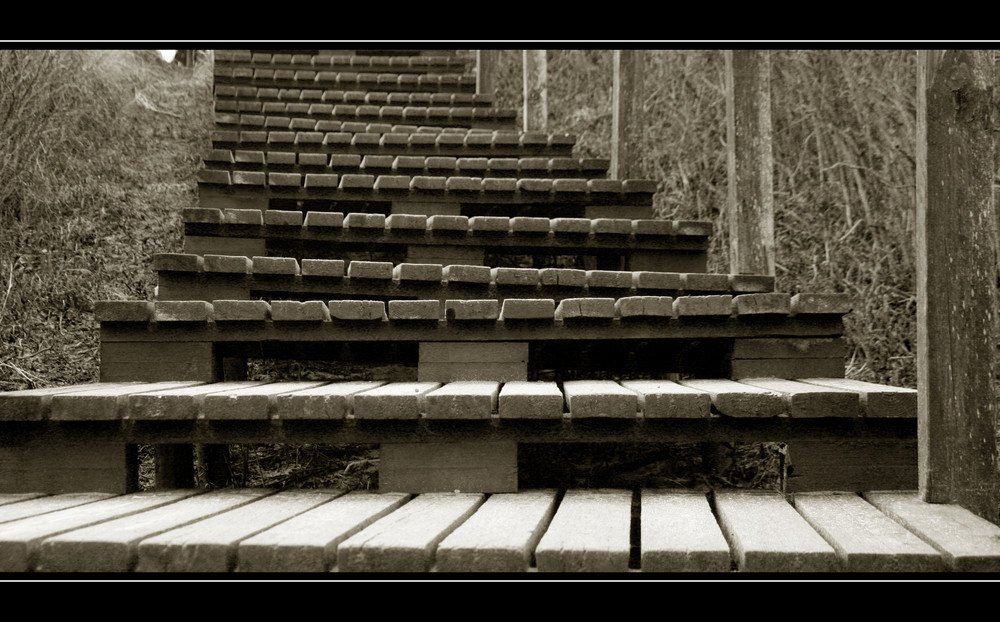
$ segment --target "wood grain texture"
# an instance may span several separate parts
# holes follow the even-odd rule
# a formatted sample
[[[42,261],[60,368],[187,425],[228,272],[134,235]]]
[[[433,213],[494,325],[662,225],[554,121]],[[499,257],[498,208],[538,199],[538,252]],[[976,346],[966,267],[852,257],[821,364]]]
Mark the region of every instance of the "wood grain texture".
[[[241,504],[234,508],[142,540],[139,544],[136,570],[140,572],[230,572],[236,567],[237,549],[239,542],[329,500],[332,494],[328,491],[306,490],[286,490],[273,494],[271,490],[242,489],[243,494],[259,496],[251,503]]]
[[[1000,341],[1000,304],[997,290],[998,240],[996,206],[994,202],[994,71],[992,51],[962,49],[933,54],[940,60],[932,77],[928,51],[918,51],[916,180],[917,331],[918,411],[920,447],[920,489],[924,501],[959,504],[992,521],[1000,520],[1000,463],[996,437],[998,356],[995,345]]]
[[[557,420],[562,419],[564,407],[564,397],[557,384],[553,382],[538,382],[517,381],[504,383],[499,395],[498,406],[500,418],[525,419],[532,419],[537,418]]]
[[[337,569],[342,572],[428,572],[434,565],[437,545],[477,510],[485,500],[485,495],[465,493],[435,493],[422,495],[342,542],[337,551]]]
[[[958,572],[1000,572],[1000,527],[978,516],[969,510],[955,504],[924,503],[914,492],[870,492],[863,495],[867,500],[939,551],[949,569]]]
[[[325,572],[336,566],[338,545],[343,541],[404,504],[410,499],[409,494],[360,491],[354,491],[343,496],[329,495],[333,499],[240,542],[238,546],[237,572]]]
[[[752,386],[725,379],[680,380],[681,385],[708,393],[712,400],[713,409],[718,413],[732,417],[771,417],[787,415],[787,405],[781,394],[775,391]]]
[[[639,178],[639,163],[641,159],[638,149],[640,137],[639,132],[643,125],[641,104],[642,100],[643,52],[639,50],[613,50],[613,64],[611,158],[610,179]]]
[[[632,493],[627,491],[594,489],[590,490],[568,490],[562,500],[549,526],[535,550],[537,569],[541,572],[626,572],[629,562]]]
[[[380,448],[379,490],[416,493],[453,491],[499,493],[517,491],[517,443],[512,441],[500,441],[456,440],[452,441],[413,443],[381,443]]]
[[[833,546],[845,570],[849,572],[939,572],[944,570],[941,556],[929,545],[856,494],[848,493],[825,493],[802,493],[794,495],[794,506],[807,522]]]
[[[115,519],[46,539],[40,546],[38,566],[40,570],[59,572],[129,572],[134,570],[137,562],[137,550],[139,541],[231,509],[258,499],[273,491],[253,491],[245,489],[229,489],[185,498],[169,504],[125,517]]]
[[[709,393],[681,385],[675,382],[664,380],[635,380],[633,381],[622,381],[621,385],[637,394],[638,398],[638,404],[644,418],[706,418],[710,416],[711,410],[711,397]]]
[[[835,551],[794,509],[779,493],[763,492],[749,494],[745,491],[732,491],[724,490],[715,492],[715,507],[720,524],[731,549],[740,572],[826,572],[842,570]]]
[[[551,490],[534,490],[513,494],[494,494],[465,522],[441,542],[436,552],[436,570],[442,572],[517,572],[526,571],[533,565],[534,551],[555,511],[556,492]]]
[[[860,417],[859,400],[857,394],[846,390],[783,379],[770,378],[742,379],[742,384],[780,393],[786,401],[789,417]]]
[[[716,521],[706,495],[701,492],[643,489],[641,493],[641,569],[645,572],[729,572],[731,565],[729,546]]]

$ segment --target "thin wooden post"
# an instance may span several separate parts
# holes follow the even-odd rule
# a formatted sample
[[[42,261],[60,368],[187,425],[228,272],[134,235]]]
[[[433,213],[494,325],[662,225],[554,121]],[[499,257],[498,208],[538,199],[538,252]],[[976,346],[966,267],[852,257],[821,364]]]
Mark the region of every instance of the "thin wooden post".
[[[725,73],[727,106],[728,166],[729,183],[727,208],[729,213],[730,251],[730,269],[731,273],[775,274],[773,182],[773,166],[770,101],[770,58],[767,50],[725,50]]]
[[[495,50],[476,50],[476,62],[477,68],[476,75],[477,79],[476,86],[476,94],[495,96],[495,77],[498,52]]]
[[[547,50],[523,50],[523,61],[524,103],[523,125],[525,131],[547,131]]]
[[[994,522],[1000,522],[1000,479],[997,443],[998,401],[996,382],[998,368],[996,348],[1000,338],[997,285],[997,224],[993,191],[994,164],[992,52],[978,50],[922,51],[918,51],[917,99],[916,206],[919,469],[920,496],[927,502],[956,503]]]
[[[615,179],[635,178],[640,176],[638,151],[639,129],[642,125],[641,115],[642,85],[642,52],[635,50],[614,50],[613,105],[611,157],[611,177]]]

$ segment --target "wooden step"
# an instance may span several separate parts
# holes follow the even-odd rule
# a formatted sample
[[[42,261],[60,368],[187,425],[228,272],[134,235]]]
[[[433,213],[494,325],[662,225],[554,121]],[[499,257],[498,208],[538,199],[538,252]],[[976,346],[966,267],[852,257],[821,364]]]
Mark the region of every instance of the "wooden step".
[[[489,109],[494,107],[493,95],[458,93],[413,93],[350,91],[330,89],[321,92],[318,101],[312,91],[300,92],[295,100],[288,99],[291,94],[288,90],[274,89],[257,89],[255,98],[239,97],[236,87],[218,87],[213,108],[216,114],[245,114],[249,115],[311,117],[313,113],[331,115],[334,106],[344,104],[356,106],[369,105],[406,107],[410,106]]]
[[[421,73],[392,71],[386,72],[365,68],[361,71],[341,71],[334,68],[288,69],[265,69],[246,67],[218,65],[213,70],[215,85],[231,85],[258,88],[311,89],[333,89],[393,92],[397,91],[444,92],[472,93],[476,92],[476,79],[474,75],[450,73]]]
[[[340,130],[327,130],[325,124],[322,130],[306,131],[278,130],[214,130],[211,137],[213,149],[260,151],[292,151],[309,153],[383,155],[409,155],[469,157],[571,157],[577,138],[570,134],[460,128],[446,128],[438,125],[390,122],[390,132],[384,132],[386,123],[378,122],[376,127],[372,127],[372,122],[341,122]],[[344,129],[344,123],[358,123],[348,126],[348,131]]]
[[[413,156],[301,153],[290,151],[259,151],[216,149],[205,155],[203,161],[205,170],[278,172],[282,173],[367,174],[379,175],[388,174],[419,176],[441,175],[510,178],[606,178],[611,161],[604,159],[567,157],[547,158],[543,157],[499,158],[439,156]]]
[[[215,50],[214,61],[216,67],[245,67],[302,70],[388,72],[403,73],[465,73],[469,68],[469,60],[453,55],[444,55],[432,56],[393,55],[389,56],[360,54],[305,54],[294,51],[271,53],[263,52],[228,50]]]
[[[314,300],[364,297],[392,299],[435,299],[439,300],[494,299],[500,304],[508,298],[551,299],[556,303],[565,298],[600,297],[677,297],[689,295],[738,295],[773,291],[774,277],[762,275],[713,275],[643,271],[613,271],[551,268],[490,268],[486,266],[400,263],[390,267],[384,262],[358,262],[353,271],[349,261],[271,257],[246,257],[184,254],[155,254],[152,267],[157,273],[157,300],[188,300],[247,299],[259,297],[259,292],[267,292],[269,298],[310,299]],[[626,300],[618,303],[624,316],[648,314],[642,303],[657,301]],[[767,353],[741,352],[741,358],[762,357]],[[359,268],[365,276],[356,279]]]
[[[691,379],[678,381],[652,380],[537,382],[457,382],[453,383],[344,381],[181,383],[95,383],[72,386],[76,390],[44,395],[32,390],[0,392],[0,410],[5,422],[88,421],[244,420],[311,419],[322,421],[365,419],[462,419],[478,421],[532,419],[569,420],[599,418],[629,419],[650,424],[660,420],[774,419],[807,420],[890,420],[915,420],[916,400],[912,389],[866,384],[865,388],[811,394],[812,409],[804,410],[795,405],[798,396],[823,383],[826,379],[783,380],[763,389],[759,380]],[[867,407],[870,395],[894,395],[901,409],[891,413]]]
[[[504,130],[516,130],[517,111],[512,109],[500,109],[489,107],[479,107],[439,105],[422,106],[414,105],[388,105],[312,103],[306,108],[301,105],[283,104],[279,102],[277,106],[262,105],[260,115],[244,112],[215,112],[215,127],[219,130],[254,131],[269,129],[314,129],[292,127],[292,120],[372,123],[483,129]],[[324,126],[324,131],[335,131]],[[287,121],[275,121],[276,117]]]
[[[956,505],[922,503],[913,492],[874,493],[863,496],[819,492],[786,499],[774,492],[729,490],[712,493],[681,490],[573,490],[560,495],[550,489],[501,494],[433,493],[411,496],[394,493],[354,492],[344,495],[322,491],[217,491],[201,493],[143,493],[100,500],[46,513],[37,499],[16,501],[7,506],[26,506],[23,518],[0,524],[3,570],[9,572],[47,571],[272,572],[406,573],[555,572],[707,573],[719,577],[735,573],[768,576],[792,572],[813,573],[924,573],[929,577],[1000,570],[1000,528]]]

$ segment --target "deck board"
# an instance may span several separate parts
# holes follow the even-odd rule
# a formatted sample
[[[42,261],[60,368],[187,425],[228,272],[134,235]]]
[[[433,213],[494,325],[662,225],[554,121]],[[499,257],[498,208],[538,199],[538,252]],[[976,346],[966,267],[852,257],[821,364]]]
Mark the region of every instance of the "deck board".
[[[641,569],[645,572],[728,572],[732,566],[729,547],[713,515],[706,494],[701,492],[643,489],[641,495]]]
[[[630,536],[632,493],[628,491],[614,490],[571,490],[566,492],[548,529],[536,548],[536,563],[539,571],[571,572],[624,572],[628,570],[630,550]]]

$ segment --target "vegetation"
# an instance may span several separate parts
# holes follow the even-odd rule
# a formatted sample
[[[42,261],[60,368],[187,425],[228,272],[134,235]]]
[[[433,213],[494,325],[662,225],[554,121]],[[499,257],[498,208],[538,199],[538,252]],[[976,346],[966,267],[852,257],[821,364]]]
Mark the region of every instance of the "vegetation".
[[[104,299],[152,299],[155,281],[149,265],[152,253],[181,251],[181,208],[198,204],[195,177],[212,132],[211,56],[202,56],[192,69],[163,63],[153,51],[1,51],[0,61],[0,391],[98,380],[98,330],[93,318],[93,301]],[[772,55],[778,291],[844,291],[854,296],[855,310],[846,321],[850,377],[914,387],[915,308],[913,234],[915,52],[907,50],[781,50]],[[657,180],[656,213],[667,218],[712,220],[717,228],[709,269],[727,272],[725,113],[722,55],[718,50],[645,51],[643,176]],[[611,125],[612,54],[606,50],[551,50],[548,59],[549,128],[578,135],[580,156],[608,157]],[[373,485],[376,454],[363,447],[353,453],[296,447],[262,449],[234,448],[234,482],[261,485]],[[767,486],[774,456],[755,446],[741,449],[752,458],[716,467],[724,485]],[[678,451],[668,460],[660,451],[658,473],[644,480],[689,485],[697,481],[702,458],[697,451]],[[499,54],[498,106],[521,106],[521,52],[507,49]],[[604,484],[593,464],[616,464],[606,455],[577,466],[579,481]],[[364,478],[344,481],[352,472]]]

